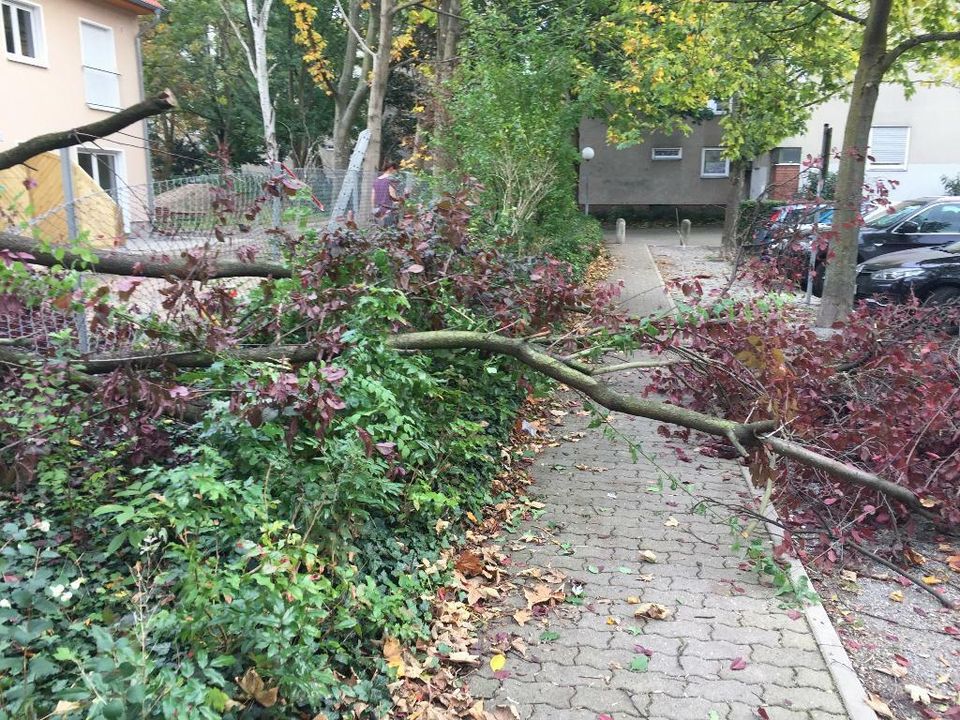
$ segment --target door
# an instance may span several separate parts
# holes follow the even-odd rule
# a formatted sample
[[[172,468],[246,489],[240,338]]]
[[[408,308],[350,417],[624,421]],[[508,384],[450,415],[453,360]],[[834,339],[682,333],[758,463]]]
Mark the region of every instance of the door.
[[[948,202],[930,206],[908,220],[901,223],[895,228],[893,241],[899,249],[907,249],[936,246],[954,242],[960,239],[960,203]]]

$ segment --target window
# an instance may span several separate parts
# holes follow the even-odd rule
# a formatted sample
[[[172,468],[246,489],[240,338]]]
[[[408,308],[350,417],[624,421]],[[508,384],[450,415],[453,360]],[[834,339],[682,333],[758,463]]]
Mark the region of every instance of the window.
[[[116,200],[117,196],[117,155],[114,153],[99,151],[78,150],[78,164],[103,190]]]
[[[701,173],[701,178],[721,178],[728,177],[729,173],[729,160],[723,157],[723,148],[702,148]]]
[[[772,164],[777,165],[801,165],[801,155],[802,151],[800,147],[779,147],[771,151]]]
[[[111,28],[81,20],[82,57],[83,61],[85,96],[88,105],[97,109],[116,110],[120,108],[120,78],[117,68],[113,32]]]
[[[706,108],[715,115],[721,115],[726,114],[729,110],[729,101],[726,101],[714,99],[709,99]]]
[[[4,41],[7,57],[12,60],[40,65],[45,64],[45,49],[43,39],[43,28],[41,8],[33,4],[11,0],[2,0],[0,4]]]
[[[682,148],[653,148],[651,157],[653,161],[662,160],[680,160],[682,157]]]
[[[932,207],[915,216],[912,220],[918,227],[918,232],[934,234],[951,233],[960,233],[960,204],[945,204]]]
[[[907,165],[907,157],[909,134],[909,127],[901,126],[878,126],[871,128],[868,153],[873,159],[868,163],[871,169],[905,170]]]

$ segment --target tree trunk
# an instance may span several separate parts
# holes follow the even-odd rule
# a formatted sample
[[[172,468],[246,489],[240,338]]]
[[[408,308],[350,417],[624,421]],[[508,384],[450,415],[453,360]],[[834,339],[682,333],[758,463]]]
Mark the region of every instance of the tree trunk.
[[[275,112],[271,98],[269,79],[269,63],[267,55],[267,32],[272,0],[265,0],[258,10],[255,0],[247,0],[246,5],[252,34],[253,46],[252,70],[255,78],[264,130],[265,161],[273,171],[279,161],[279,151],[276,133]]]
[[[744,196],[744,191],[746,168],[745,161],[732,161],[730,165],[730,173],[729,185],[726,200],[722,238],[722,245],[724,254],[731,257],[736,251],[738,245],[737,238],[737,231],[740,215],[740,206]]]
[[[363,166],[363,180],[361,200],[361,222],[367,221],[371,213],[369,202],[373,180],[379,173],[381,157],[384,102],[390,70],[390,57],[392,41],[393,18],[395,13],[396,0],[380,0],[380,24],[378,41],[373,60],[373,67],[368,105],[367,128],[371,134]]]
[[[460,37],[462,33],[462,22],[459,16],[461,11],[461,0],[442,0],[438,7],[437,34],[437,54],[432,93],[433,99],[431,135],[441,137],[450,123],[449,110],[449,84],[455,70]],[[432,150],[434,173],[441,174],[454,169],[454,162],[440,146],[434,146]]]
[[[833,224],[836,236],[831,245],[832,257],[828,258],[824,290],[817,323],[822,327],[828,327],[847,316],[852,309],[855,292],[859,232],[867,150],[874,111],[884,71],[883,65],[887,43],[887,32],[892,0],[872,0],[867,18],[847,116],[835,192],[836,209]]]
[[[347,32],[343,61],[334,99],[335,107],[333,133],[334,169],[342,171],[348,167],[351,151],[351,132],[360,109],[369,92],[368,78],[372,64],[372,57],[365,50],[358,79],[354,78],[357,51],[360,46],[355,34],[360,18],[361,0],[351,0],[346,20]],[[377,31],[377,14],[372,8],[368,16],[365,43],[368,49],[373,42]]]

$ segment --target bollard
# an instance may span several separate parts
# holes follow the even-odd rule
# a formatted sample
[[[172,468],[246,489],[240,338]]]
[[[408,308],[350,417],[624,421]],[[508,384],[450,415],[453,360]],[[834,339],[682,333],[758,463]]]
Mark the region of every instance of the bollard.
[[[616,224],[616,235],[618,244],[625,244],[626,236],[626,224],[624,218],[618,218]]]
[[[688,238],[689,238],[691,227],[691,221],[688,219],[683,219],[680,225],[679,235],[680,239],[680,243],[682,247],[686,247]]]

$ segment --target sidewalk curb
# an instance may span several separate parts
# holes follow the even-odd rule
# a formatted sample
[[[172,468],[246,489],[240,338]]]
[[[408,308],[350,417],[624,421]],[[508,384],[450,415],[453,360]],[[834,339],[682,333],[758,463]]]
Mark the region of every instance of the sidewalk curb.
[[[676,302],[671,293],[666,289],[666,285],[655,258],[651,250],[649,244],[645,243],[643,245],[644,250],[648,256],[650,262],[655,271],[658,282],[662,291],[667,298],[671,307],[671,311],[675,312],[677,308]]]
[[[822,603],[803,607],[805,619],[830,673],[848,716],[852,720],[877,720],[877,715],[866,703],[867,692],[859,678],[836,630],[832,624]],[[804,582],[812,589],[813,585],[801,561],[795,557],[789,556],[785,558],[788,565],[791,578],[794,582]],[[783,529],[768,521],[765,526],[775,545],[783,542]],[[758,490],[753,486],[748,468],[741,466],[741,473],[752,494],[756,497],[760,497]],[[781,522],[773,504],[769,502],[764,514],[770,521]]]

